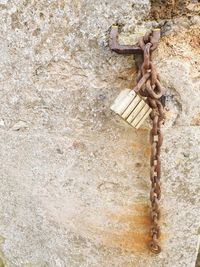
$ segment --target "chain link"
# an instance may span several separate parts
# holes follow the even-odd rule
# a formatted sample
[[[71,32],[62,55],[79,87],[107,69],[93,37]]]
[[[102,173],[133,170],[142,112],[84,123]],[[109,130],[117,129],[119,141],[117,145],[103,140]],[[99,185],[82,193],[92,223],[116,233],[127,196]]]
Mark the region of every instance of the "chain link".
[[[150,244],[150,249],[152,252],[157,254],[161,252],[161,248],[159,244],[160,232],[159,219],[160,221],[160,210],[159,203],[161,196],[161,185],[160,181],[161,177],[161,163],[160,154],[161,148],[163,141],[163,136],[161,130],[161,125],[164,123],[165,117],[164,109],[159,99],[161,98],[163,90],[161,85],[159,76],[154,65],[152,61],[152,52],[157,48],[160,37],[160,30],[154,30],[146,33],[143,38],[139,39],[139,45],[143,51],[143,62],[139,70],[137,80],[137,84],[134,90],[139,93],[146,98],[147,102],[152,109],[150,116],[152,123],[152,128],[150,132],[151,158],[150,156],[150,172],[151,188],[150,192],[151,212],[151,222],[152,222],[150,234],[151,239]]]

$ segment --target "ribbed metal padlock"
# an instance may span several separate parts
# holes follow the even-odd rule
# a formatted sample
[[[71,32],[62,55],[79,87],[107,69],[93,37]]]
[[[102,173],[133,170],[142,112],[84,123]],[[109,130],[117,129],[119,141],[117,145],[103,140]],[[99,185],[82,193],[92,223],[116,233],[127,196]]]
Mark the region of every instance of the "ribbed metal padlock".
[[[150,114],[152,110],[149,106],[140,96],[136,94],[134,90],[128,89],[126,89],[122,91],[121,92],[115,100],[113,105],[111,106],[111,110],[118,114],[119,116],[132,126],[138,129],[149,115]]]

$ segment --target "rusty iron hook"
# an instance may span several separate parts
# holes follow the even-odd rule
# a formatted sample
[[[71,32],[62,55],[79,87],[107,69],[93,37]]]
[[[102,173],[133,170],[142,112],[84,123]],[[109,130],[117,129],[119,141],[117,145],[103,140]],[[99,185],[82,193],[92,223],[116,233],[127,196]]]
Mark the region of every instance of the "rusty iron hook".
[[[111,27],[110,35],[109,44],[111,50],[117,52],[115,53],[124,54],[138,54],[142,53],[142,51],[139,45],[120,45],[118,41],[118,34],[119,36],[118,26],[115,25]]]
[[[140,48],[142,47],[138,44],[134,45],[120,45],[118,41],[119,29],[117,25],[113,25],[111,28],[110,34],[109,45],[111,50],[117,52],[115,53],[124,54],[140,54],[144,51]],[[151,51],[155,50],[156,46],[157,47],[159,39],[160,39],[160,29],[154,29],[153,31],[152,29],[152,34],[151,36],[149,31],[148,33],[149,37],[152,44]]]

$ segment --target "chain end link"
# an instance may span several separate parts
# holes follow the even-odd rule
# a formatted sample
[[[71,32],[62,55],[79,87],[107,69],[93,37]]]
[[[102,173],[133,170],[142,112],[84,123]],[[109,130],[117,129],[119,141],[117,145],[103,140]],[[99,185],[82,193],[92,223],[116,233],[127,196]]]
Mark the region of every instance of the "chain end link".
[[[161,253],[161,249],[160,245],[158,245],[155,241],[151,241],[149,245],[150,251],[155,254],[157,254]]]

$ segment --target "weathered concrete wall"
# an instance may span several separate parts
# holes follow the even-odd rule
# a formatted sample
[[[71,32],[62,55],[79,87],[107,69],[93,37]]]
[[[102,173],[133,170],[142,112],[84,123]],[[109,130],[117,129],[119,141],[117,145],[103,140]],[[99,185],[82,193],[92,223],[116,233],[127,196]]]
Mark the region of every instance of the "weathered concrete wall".
[[[153,21],[151,6],[148,0],[127,0],[122,5],[120,0],[110,1],[77,0],[69,1],[38,1],[0,0],[0,59],[0,162],[1,166],[0,217],[1,255],[5,266],[10,267],[141,267],[194,267],[197,252],[200,199],[199,171],[200,167],[200,54],[199,15],[176,17],[169,21]],[[149,157],[150,151],[148,141],[149,124],[144,125],[138,132],[132,129],[111,113],[109,107],[120,90],[133,86],[136,73],[132,56],[121,56],[111,52],[108,46],[108,35],[110,27],[114,22],[122,26],[121,42],[131,43],[139,33],[149,28],[160,26],[164,35],[161,41],[155,62],[169,97],[167,119],[164,129],[165,137],[162,153],[163,170],[162,187],[162,241],[163,252],[157,256],[151,255],[147,249],[149,225],[148,209],[149,189]]]

